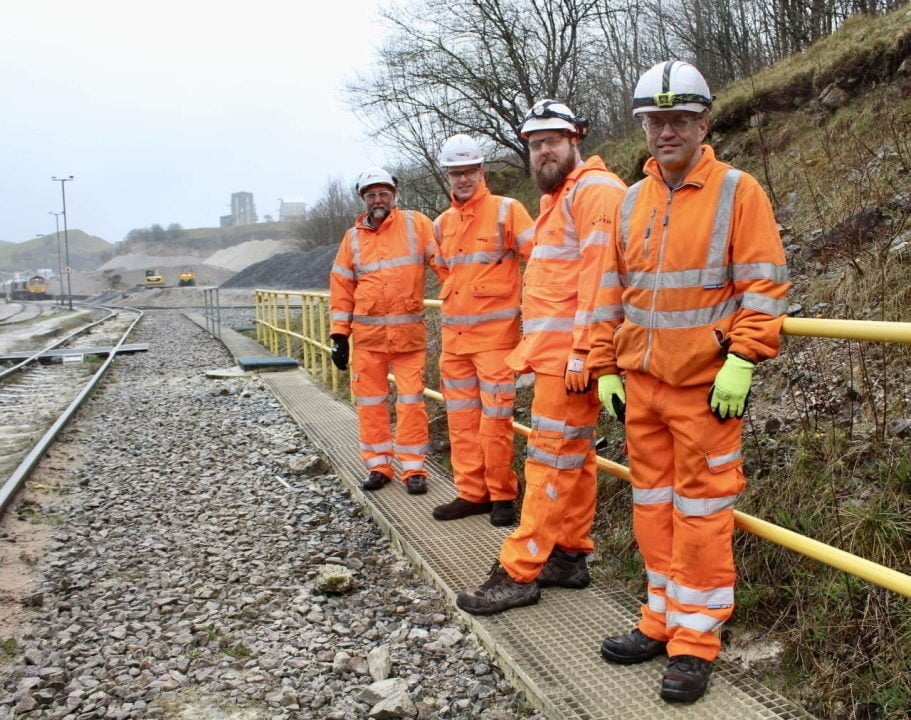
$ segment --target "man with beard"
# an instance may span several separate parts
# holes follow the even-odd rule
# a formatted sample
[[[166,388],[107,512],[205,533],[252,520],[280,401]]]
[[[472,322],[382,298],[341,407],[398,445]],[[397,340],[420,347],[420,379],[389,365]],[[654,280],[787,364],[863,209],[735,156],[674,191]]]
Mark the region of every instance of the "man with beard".
[[[434,247],[432,222],[424,214],[397,209],[397,179],[382,168],[372,168],[360,173],[356,187],[366,209],[343,237],[330,274],[331,360],[340,370],[347,370],[349,357],[349,337],[352,333],[355,346],[351,364],[351,384],[358,412],[361,454],[370,473],[361,486],[368,491],[379,490],[393,478],[393,456],[401,462],[402,478],[410,495],[427,492],[427,476],[423,468],[428,446],[428,421],[423,399],[426,338],[423,310],[426,265],[432,261]],[[397,391],[395,443],[390,428],[387,374],[393,372]]]
[[[734,504],[745,488],[741,445],[742,419],[756,363],[777,355],[788,284],[785,257],[771,205],[760,184],[751,176],[717,160],[711,147],[703,143],[708,131],[712,97],[705,79],[694,65],[679,61],[659,63],[642,75],[634,91],[633,114],[640,119],[651,158],[644,165],[645,178],[628,189],[618,212],[600,286],[599,303],[607,310],[592,327],[592,350],[589,364],[607,412],[616,416],[626,403],[627,444],[632,478],[633,527],[648,579],[647,595],[637,626],[628,634],[607,636],[600,649],[605,660],[620,664],[641,663],[666,653],[669,657],[659,693],[665,701],[692,702],[704,695],[720,645],[720,630],[733,611],[735,574],[733,551]]]
[[[611,235],[614,210],[626,186],[596,155],[582,162],[578,145],[587,132],[588,120],[575,115],[565,104],[547,98],[536,103],[526,115],[519,132],[528,144],[534,182],[542,193],[539,215],[534,225],[533,248],[524,276],[522,305],[523,339],[506,360],[516,373],[535,372],[532,423],[525,466],[525,491],[519,527],[504,541],[499,558],[483,586],[458,594],[457,605],[468,612],[482,616],[538,602],[541,587],[584,588],[590,581],[586,559],[594,547],[590,534],[596,502],[596,461],[592,440],[600,406],[586,364],[589,347],[589,328],[596,311],[595,304],[602,254]]]
[[[440,154],[440,164],[451,187],[452,203],[434,222],[442,276],[442,353],[440,357],[441,388],[446,405],[456,499],[433,508],[433,518],[443,522],[489,512],[492,526],[506,526],[515,523],[514,503],[517,493],[512,422],[515,387],[513,374],[504,359],[519,342],[520,254],[530,251],[532,221],[525,207],[517,200],[492,194],[486,184],[481,147],[470,137],[459,133],[446,140]]]

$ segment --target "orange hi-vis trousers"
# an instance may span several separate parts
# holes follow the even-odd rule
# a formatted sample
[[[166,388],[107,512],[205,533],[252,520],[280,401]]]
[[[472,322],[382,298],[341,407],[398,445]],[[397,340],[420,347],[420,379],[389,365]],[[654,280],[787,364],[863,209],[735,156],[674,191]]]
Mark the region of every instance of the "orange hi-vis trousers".
[[[358,413],[361,455],[370,471],[377,470],[391,478],[394,474],[392,463],[394,456],[401,464],[403,482],[412,475],[424,473],[424,462],[428,448],[428,423],[423,394],[425,350],[403,353],[374,352],[355,346],[351,366],[351,385]],[[386,375],[391,371],[394,377],[397,391],[395,443],[393,443],[388,406],[389,383]]]
[[[500,562],[509,575],[518,582],[529,582],[536,578],[555,547],[564,551],[589,553],[595,548],[590,533],[594,517],[596,498],[596,464],[593,439],[600,406],[596,390],[580,394],[567,393],[563,377],[537,373],[532,408],[532,431],[528,440],[525,468],[525,490],[519,527],[504,540],[500,555]]]
[[[514,448],[512,422],[515,394],[514,373],[503,361],[512,348],[506,348],[467,354],[442,353],[440,359],[441,390],[446,404],[454,482],[459,497],[471,502],[513,500],[517,495],[517,477],[513,468]]]
[[[652,638],[668,642],[667,655],[690,655],[713,661],[720,650],[720,628],[733,612],[735,575],[732,541],[734,504],[745,488],[741,448],[742,419],[720,421],[711,413],[707,400],[710,386],[673,387],[647,374],[628,370],[626,387],[627,401],[626,426],[633,494],[633,531],[644,561],[648,584],[648,599],[641,609],[640,631]]]

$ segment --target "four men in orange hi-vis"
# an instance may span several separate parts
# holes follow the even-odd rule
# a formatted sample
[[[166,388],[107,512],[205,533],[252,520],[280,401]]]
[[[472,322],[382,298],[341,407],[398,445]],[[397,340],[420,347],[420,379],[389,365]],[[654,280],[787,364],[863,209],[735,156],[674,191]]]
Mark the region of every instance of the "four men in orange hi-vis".
[[[331,360],[339,369],[346,370],[349,359],[349,336],[353,336],[354,350],[351,360],[351,385],[358,413],[361,454],[370,473],[361,486],[366,490],[379,490],[394,476],[393,457],[399,460],[408,494],[420,494],[428,491],[424,463],[428,447],[428,422],[423,397],[426,338],[423,305],[426,267],[434,253],[433,227],[430,219],[421,213],[397,209],[397,179],[381,167],[362,171],[355,186],[366,208],[342,240],[330,274]],[[390,430],[387,373],[392,370],[397,388],[395,441]]]
[[[528,144],[534,181],[542,193],[539,216],[535,223],[531,255],[524,276],[522,306],[523,338],[506,360],[516,373],[535,372],[532,423],[525,466],[525,491],[519,528],[506,538],[488,579],[479,587],[457,594],[457,605],[469,613],[487,615],[539,601],[540,586],[585,587],[590,583],[586,558],[594,548],[590,533],[596,503],[596,463],[593,443],[599,403],[586,366],[589,336],[604,250],[611,235],[614,210],[626,186],[596,155],[582,162],[578,145],[587,132],[587,119],[575,115],[565,104],[548,98],[535,104],[526,115],[519,132]]]
[[[708,130],[712,99],[706,81],[695,67],[679,60],[657,64],[641,76],[634,93],[633,114],[641,119],[651,157],[644,166],[645,178],[628,189],[613,223],[612,247],[606,254],[589,366],[598,378],[599,393],[608,413],[617,417],[624,409],[632,484],[634,533],[645,564],[649,591],[637,627],[627,634],[605,638],[600,652],[608,661],[631,665],[666,653],[669,657],[659,696],[668,701],[693,701],[704,695],[720,644],[718,631],[733,611],[735,572],[732,544],[733,506],[745,487],[741,451],[742,418],[756,363],[777,355],[788,281],[785,257],[770,202],[756,179],[717,160],[710,146],[702,144]]]
[[[517,477],[513,468],[514,446],[512,423],[515,389],[514,376],[504,358],[519,342],[519,254],[529,252],[532,220],[524,206],[514,199],[493,195],[486,186],[482,150],[475,140],[460,133],[449,138],[442,147],[439,161],[451,188],[452,205],[433,222],[439,252],[437,262],[443,282],[441,290],[442,353],[440,357],[440,384],[446,406],[456,498],[433,509],[433,517],[441,522],[489,512],[492,526],[506,526],[515,522],[514,501],[517,495]]]

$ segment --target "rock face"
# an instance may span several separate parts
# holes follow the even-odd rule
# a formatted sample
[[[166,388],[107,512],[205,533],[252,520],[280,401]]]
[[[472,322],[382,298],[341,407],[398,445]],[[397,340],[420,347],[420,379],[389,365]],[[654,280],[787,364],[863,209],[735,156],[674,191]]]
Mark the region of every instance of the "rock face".
[[[397,560],[387,540],[348,495],[339,480],[315,462],[309,473],[291,461],[318,454],[258,378],[205,379],[205,370],[232,364],[223,347],[175,311],[148,313],[131,341],[151,343],[149,353],[118,357],[113,371],[51,451],[75,459],[72,463],[41,462],[42,480],[61,480],[66,490],[53,510],[55,534],[47,556],[37,562],[35,621],[15,633],[16,649],[6,656],[0,699],[0,719],[18,717],[66,720],[97,718],[193,718],[241,720],[400,718],[542,718],[525,706],[438,593]],[[337,565],[357,582],[344,594],[321,591],[316,578],[326,565]],[[253,319],[235,310],[225,321],[242,325]]]

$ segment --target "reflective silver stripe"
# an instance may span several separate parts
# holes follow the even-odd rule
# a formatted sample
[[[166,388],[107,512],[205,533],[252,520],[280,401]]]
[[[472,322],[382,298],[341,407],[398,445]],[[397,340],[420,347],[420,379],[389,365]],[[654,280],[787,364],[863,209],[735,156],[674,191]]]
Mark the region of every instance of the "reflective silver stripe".
[[[450,268],[456,265],[481,264],[493,264],[503,259],[504,255],[501,251],[484,251],[472,253],[454,255],[448,258],[447,264]]]
[[[550,432],[557,432],[563,434],[565,439],[579,439],[592,438],[594,435],[594,426],[578,426],[568,425],[565,421],[548,418],[544,416],[532,415],[532,429]]]
[[[667,584],[666,590],[667,596],[682,604],[707,606],[711,608],[715,607],[730,606],[734,605],[734,587],[720,587],[707,590],[699,590],[683,586],[672,581]]]
[[[646,290],[659,289],[675,289],[712,286],[722,286],[731,283],[730,266],[662,272],[657,273],[638,271],[625,274],[623,286]]]
[[[428,444],[408,445],[401,445],[395,444],[394,449],[397,454],[408,453],[408,454],[425,455],[428,451]]]
[[[531,254],[531,258],[536,259],[556,259],[570,261],[574,261],[582,259],[578,248],[574,246],[560,245],[539,245],[534,247]]]
[[[461,325],[468,326],[482,324],[486,322],[513,318],[519,315],[519,307],[512,307],[487,313],[471,315],[458,315],[444,314],[441,319],[442,325]]]
[[[555,487],[549,482],[545,490],[547,495],[551,501],[556,501],[559,495]]]
[[[647,580],[649,585],[655,588],[665,588],[668,582],[668,578],[665,574],[646,569]]]
[[[531,241],[534,235],[534,228],[530,227],[521,233],[516,237],[516,242],[519,248],[523,248],[527,243]]]
[[[497,248],[501,253],[505,245],[504,237],[505,233],[505,225],[509,210],[514,200],[510,198],[501,197],[499,201],[497,224]]]
[[[592,317],[592,323],[624,319],[623,308],[621,305],[606,305],[595,307]]]
[[[549,331],[558,332],[572,332],[574,328],[574,322],[573,318],[538,318],[532,319],[528,318],[524,318],[522,322],[523,332],[527,334],[537,332]]]
[[[411,470],[416,471],[420,471],[424,469],[424,464],[423,460],[416,460],[414,461],[401,461],[402,470],[407,471]]]
[[[632,211],[636,203],[639,194],[642,189],[645,179],[643,179],[628,188],[625,194],[621,205],[620,214],[620,234],[621,244],[624,249],[627,247],[629,236],[629,224],[631,219]]]
[[[379,456],[366,460],[366,464],[368,468],[376,467],[377,466],[391,464],[392,460],[392,457],[386,456]]]
[[[356,275],[361,266],[360,247],[360,238],[359,231],[356,226],[350,229],[351,235],[350,243],[352,254],[352,264]]]
[[[361,406],[373,406],[382,404],[387,401],[388,395],[372,396],[359,396],[355,395],[355,404]]]
[[[651,505],[669,503],[673,501],[674,495],[672,486],[667,486],[649,489],[633,488],[633,503],[637,505]]]
[[[595,174],[585,175],[574,187],[573,192],[575,193],[591,185],[606,185],[620,189],[625,191],[625,186],[609,176],[604,174]]]
[[[480,387],[481,391],[491,394],[511,393],[515,393],[515,384],[511,382],[506,382],[492,383],[482,380],[480,382]]]
[[[626,285],[625,281],[622,281],[620,274],[616,271],[606,271],[601,275],[600,288],[619,287],[622,285]]]
[[[666,613],[666,600],[663,596],[651,593],[647,593],[647,604],[650,610],[657,613]]]
[[[479,382],[478,378],[474,376],[470,377],[462,378],[451,378],[443,377],[442,379],[444,387],[448,389],[465,389],[479,386]]]
[[[482,405],[482,409],[484,417],[499,418],[511,417],[513,413],[513,406],[510,402],[508,405],[496,406],[485,404]]]
[[[394,267],[401,267],[410,265],[423,266],[426,262],[424,258],[420,256],[411,255],[385,259],[361,266],[357,271],[357,276],[359,277],[371,272]]]
[[[350,322],[353,317],[353,312],[336,311],[330,312],[330,317],[332,321]]]
[[[562,470],[577,469],[583,467],[587,456],[586,454],[563,455],[556,455],[542,450],[532,445],[527,445],[527,458],[531,460],[535,460],[551,467]]]
[[[757,263],[746,263],[734,264],[731,266],[733,270],[733,277],[734,281],[747,280],[766,279],[778,283],[783,283],[787,281],[789,276],[787,265],[779,265],[768,262],[759,262]]]
[[[716,323],[736,312],[740,305],[739,297],[732,297],[710,307],[672,311],[655,311],[651,313],[624,302],[624,314],[626,318],[634,323],[643,327],[665,328],[669,329],[697,327]]]
[[[406,237],[409,249],[409,254],[413,257],[419,257],[417,241],[417,237],[414,219],[412,211],[404,211],[404,215],[406,230]]]
[[[529,554],[533,557],[537,555],[539,551],[539,547],[533,538],[530,538],[526,544]]]
[[[674,494],[674,505],[676,509],[684,515],[690,517],[701,517],[710,515],[720,511],[729,510],[736,504],[739,494],[714,498],[686,498],[678,494]]]
[[[787,301],[783,299],[775,299],[762,294],[747,292],[742,295],[741,304],[743,308],[748,308],[775,317],[784,314],[787,310]]]
[[[424,404],[424,398],[423,394],[399,394],[397,397],[397,403],[402,404]]]
[[[605,231],[599,230],[593,232],[586,236],[581,246],[583,250],[593,245],[608,245],[610,241],[610,235]]]
[[[715,212],[705,267],[712,268],[727,265],[726,252],[733,211],[736,189],[743,172],[729,167],[724,176]]]
[[[448,400],[444,403],[447,411],[459,411],[477,409],[481,407],[481,399],[476,397],[474,398],[452,400]]]
[[[391,452],[393,449],[393,444],[391,440],[386,442],[377,444],[360,443],[360,448],[362,451],[385,452]]]
[[[342,276],[349,279],[355,279],[355,274],[353,270],[344,267],[333,263],[332,272]]]
[[[591,325],[593,318],[593,312],[587,311],[578,310],[575,314],[574,321],[574,325]]]
[[[407,315],[366,316],[362,315],[353,315],[353,321],[368,325],[398,325],[419,322],[424,318],[421,314],[409,314]]]
[[[709,468],[713,468],[718,467],[732,461],[742,458],[742,454],[741,449],[736,449],[738,450],[720,456],[710,457],[707,458],[707,464]]]
[[[666,627],[685,627],[700,632],[708,633],[714,631],[722,625],[723,621],[710,616],[698,613],[692,613],[672,612],[666,614]]]

